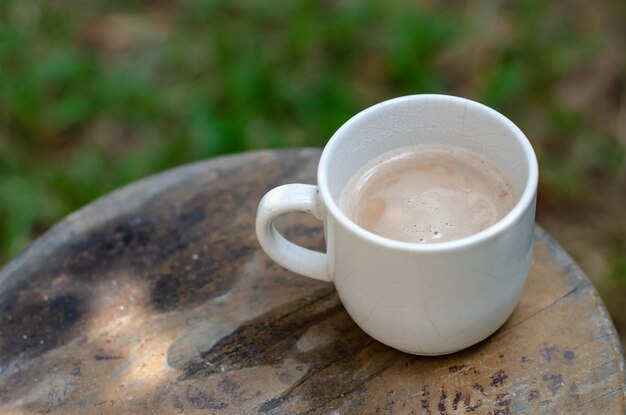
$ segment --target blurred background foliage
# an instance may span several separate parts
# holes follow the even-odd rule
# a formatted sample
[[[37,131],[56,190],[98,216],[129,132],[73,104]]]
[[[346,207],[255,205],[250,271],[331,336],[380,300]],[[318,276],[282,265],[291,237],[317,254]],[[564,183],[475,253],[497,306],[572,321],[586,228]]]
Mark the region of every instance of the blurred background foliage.
[[[360,110],[384,99],[414,93],[446,93],[472,98],[495,108],[516,122],[532,141],[540,160],[541,178],[538,219],[575,257],[600,290],[620,330],[626,334],[626,200],[626,18],[626,2],[615,0],[550,2],[537,0],[491,2],[373,1],[171,0],[139,1],[3,0],[0,4],[0,265],[15,256],[34,238],[70,212],[112,190],[147,175],[183,163],[250,149],[322,145],[343,122]]]

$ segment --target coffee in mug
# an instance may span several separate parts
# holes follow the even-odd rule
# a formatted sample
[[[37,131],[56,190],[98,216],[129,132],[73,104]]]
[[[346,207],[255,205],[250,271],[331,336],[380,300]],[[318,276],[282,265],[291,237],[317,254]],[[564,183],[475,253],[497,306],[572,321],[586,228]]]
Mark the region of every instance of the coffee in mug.
[[[342,192],[339,205],[346,215],[361,227],[380,236],[401,241],[417,243],[435,243],[459,239],[481,231],[502,219],[513,207],[518,199],[515,189],[503,172],[490,161],[478,154],[458,147],[433,145],[407,147],[387,153],[366,164],[350,180]]]

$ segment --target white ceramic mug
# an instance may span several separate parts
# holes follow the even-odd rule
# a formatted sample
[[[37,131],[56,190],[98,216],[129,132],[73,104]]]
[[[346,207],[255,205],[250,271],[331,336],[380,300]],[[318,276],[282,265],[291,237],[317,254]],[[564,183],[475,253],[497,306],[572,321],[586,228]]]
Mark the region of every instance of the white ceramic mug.
[[[256,231],[260,244],[270,257],[283,266],[305,276],[334,283],[339,296],[348,313],[361,328],[376,340],[402,351],[423,355],[447,354],[471,346],[492,334],[507,320],[517,303],[526,279],[531,258],[538,173],[536,156],[526,137],[511,121],[491,108],[463,98],[441,95],[413,95],[382,102],[359,113],[344,124],[327,143],[320,160],[317,177],[318,185],[289,184],[275,188],[266,194],[259,204],[256,222]],[[339,209],[339,198],[348,180],[367,162],[394,149],[419,144],[438,144],[458,146],[480,154],[489,159],[505,173],[515,187],[519,198],[513,209],[497,223],[468,237],[440,243],[418,244],[392,240],[369,232],[355,224]],[[327,253],[316,252],[293,244],[278,233],[273,224],[274,218],[291,211],[305,211],[323,221],[327,248]]]

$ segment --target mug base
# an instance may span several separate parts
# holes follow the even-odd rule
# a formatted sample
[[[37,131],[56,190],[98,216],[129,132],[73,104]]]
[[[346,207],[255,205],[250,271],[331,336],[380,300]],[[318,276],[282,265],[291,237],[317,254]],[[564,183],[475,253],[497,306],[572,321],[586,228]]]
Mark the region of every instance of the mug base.
[[[451,351],[432,353],[419,352],[415,351],[406,350],[395,348],[397,350],[401,352],[413,355],[420,356],[440,356],[452,354],[460,351],[466,349],[464,348],[456,349]]]

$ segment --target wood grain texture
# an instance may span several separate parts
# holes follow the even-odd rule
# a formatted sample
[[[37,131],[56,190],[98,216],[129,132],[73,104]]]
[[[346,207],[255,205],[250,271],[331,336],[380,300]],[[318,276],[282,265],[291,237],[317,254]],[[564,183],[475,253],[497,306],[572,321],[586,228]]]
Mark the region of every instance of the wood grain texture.
[[[318,149],[251,153],[194,164],[148,178],[116,192],[71,215],[35,243],[0,273],[0,413],[105,414],[255,414],[300,413],[323,414],[531,414],[538,413],[625,414],[624,357],[616,332],[596,291],[566,253],[540,229],[536,230],[533,261],[525,291],[512,317],[496,334],[470,349],[444,357],[417,357],[395,351],[369,338],[348,317],[330,284],[299,277],[274,264],[260,249],[253,231],[257,203],[268,189],[287,182],[315,183]],[[309,247],[323,249],[323,233],[318,222],[304,215],[292,215],[280,224],[291,239]]]

